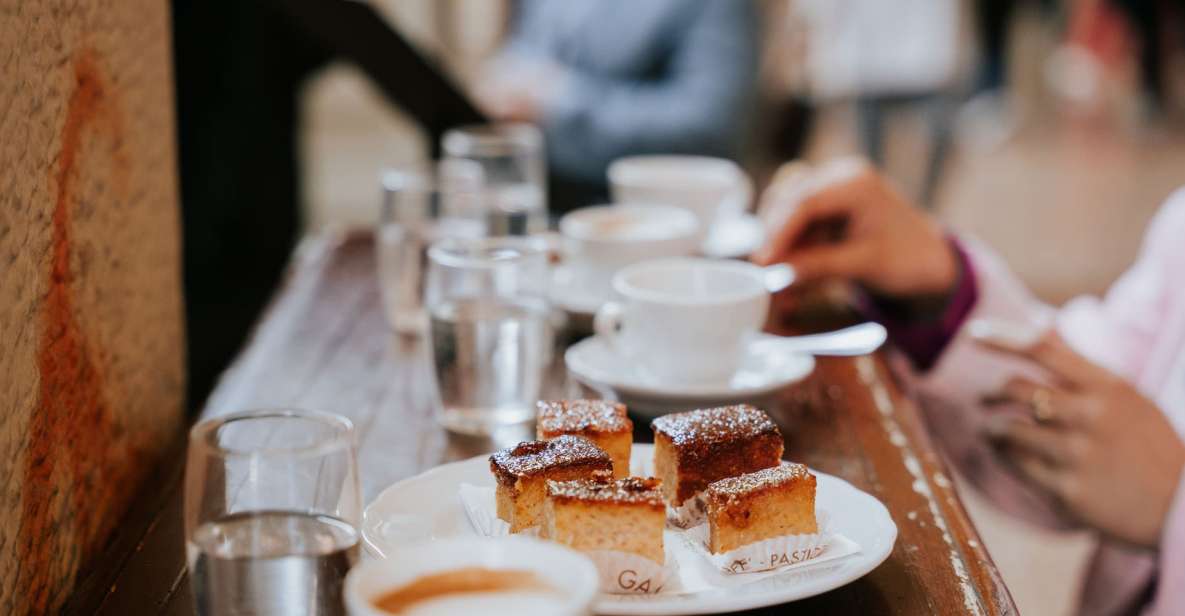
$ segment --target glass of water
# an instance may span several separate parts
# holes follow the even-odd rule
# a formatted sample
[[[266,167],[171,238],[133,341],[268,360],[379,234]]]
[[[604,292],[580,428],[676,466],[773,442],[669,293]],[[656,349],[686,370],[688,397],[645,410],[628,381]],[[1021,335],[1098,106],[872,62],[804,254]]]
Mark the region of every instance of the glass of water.
[[[190,433],[186,472],[184,513],[188,564],[199,616],[239,614],[276,615],[343,615],[342,583],[347,572],[358,558],[361,504],[353,428],[349,420],[332,414],[290,410],[262,410],[234,414],[201,422]]]
[[[446,158],[474,161],[482,166],[489,209],[489,226],[491,235],[528,235],[545,231],[547,227],[546,184],[547,176],[543,134],[537,127],[527,124],[506,123],[460,127],[446,132],[441,142]]]
[[[485,195],[482,191],[483,173],[481,166],[476,162],[458,159],[439,162],[434,169],[418,166],[393,167],[385,170],[381,177],[383,195],[380,219],[377,234],[379,284],[388,320],[396,331],[411,334],[423,332],[427,321],[422,302],[423,288],[422,282],[427,248],[433,241],[448,237],[481,237],[486,234]]]
[[[552,358],[554,327],[548,296],[548,267],[546,247],[540,238],[504,237],[476,240],[446,239],[431,246],[424,299],[429,313],[433,359],[440,399],[440,419],[446,428],[463,434],[488,435],[533,419],[542,382]]]

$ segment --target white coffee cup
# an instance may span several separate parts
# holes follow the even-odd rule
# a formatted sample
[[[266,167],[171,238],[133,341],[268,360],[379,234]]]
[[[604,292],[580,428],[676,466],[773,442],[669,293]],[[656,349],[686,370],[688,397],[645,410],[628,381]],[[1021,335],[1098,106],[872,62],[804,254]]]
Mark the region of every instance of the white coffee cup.
[[[386,560],[368,560],[352,568],[345,581],[346,606],[350,616],[391,616],[374,605],[377,599],[423,576],[466,568],[509,569],[529,571],[556,591],[544,593],[519,591],[462,594],[431,604],[433,614],[508,616],[582,616],[591,613],[591,605],[599,586],[598,572],[588,557],[561,545],[527,537],[515,536],[495,539],[468,537],[414,544],[391,553]]]
[[[559,228],[564,240],[564,259],[579,285],[596,296],[607,297],[611,294],[611,277],[623,266],[649,259],[692,255],[698,244],[699,224],[695,216],[679,207],[661,205],[621,204],[586,207],[570,212],[560,220]]]
[[[646,155],[627,157],[615,160],[607,170],[612,197],[615,202],[662,203],[684,208],[695,214],[704,233],[719,219],[736,216],[746,211],[752,198],[753,188],[748,176],[735,162],[726,159],[698,156],[670,155]]]
[[[622,301],[606,303],[594,318],[594,331],[648,378],[671,384],[727,382],[739,367],[746,347],[758,333],[766,317],[769,303],[765,269],[744,262],[688,258],[677,258],[642,262],[622,269],[613,278],[613,289]]]

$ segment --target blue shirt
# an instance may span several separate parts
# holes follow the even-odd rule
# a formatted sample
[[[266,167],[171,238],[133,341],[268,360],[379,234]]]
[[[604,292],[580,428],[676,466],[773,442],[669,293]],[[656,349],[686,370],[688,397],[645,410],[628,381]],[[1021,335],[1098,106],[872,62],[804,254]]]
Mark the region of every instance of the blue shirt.
[[[604,184],[607,165],[614,159],[632,154],[661,153],[698,154],[738,158],[744,144],[750,109],[755,97],[759,40],[755,6],[751,0],[521,0],[515,7],[514,23],[504,52],[546,60],[564,68],[567,74],[559,94],[547,102],[541,125],[546,135],[551,171],[564,178]]]

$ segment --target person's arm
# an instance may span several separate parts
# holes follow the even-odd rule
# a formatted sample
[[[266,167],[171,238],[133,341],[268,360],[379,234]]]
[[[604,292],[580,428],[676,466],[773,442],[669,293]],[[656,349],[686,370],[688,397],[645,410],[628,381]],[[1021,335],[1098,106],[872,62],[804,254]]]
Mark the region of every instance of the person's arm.
[[[975,241],[964,241],[979,282],[979,301],[967,318],[1003,321],[1037,332],[1054,329],[1070,348],[1132,384],[1140,385],[1160,326],[1165,321],[1166,294],[1175,284],[1174,262],[1181,230],[1185,228],[1185,192],[1170,198],[1150,227],[1138,260],[1101,298],[1079,297],[1057,310],[1035,299],[996,254]],[[1020,377],[1039,382],[1049,379],[1030,362],[983,347],[965,326],[960,328],[930,371],[917,376],[916,384],[929,420],[957,465],[1001,507],[1045,525],[1062,526],[1069,522],[1049,495],[1018,478],[1012,469],[1001,465],[998,453],[982,436],[994,416],[1007,409],[985,410],[981,400],[998,393],[1011,380]],[[1030,410],[1014,404],[1013,412],[1027,414]],[[1147,397],[1157,392],[1145,391]]]
[[[485,118],[460,90],[439,70],[424,58],[370,6],[361,2],[338,0],[275,0],[273,4],[281,15],[285,16],[329,52],[355,64],[365,72],[391,101],[413,118],[427,132],[431,148],[439,147],[440,138],[445,131],[459,125],[484,122]]]
[[[885,326],[896,347],[906,355],[915,369],[923,372],[930,369],[965,322],[978,301],[979,290],[976,275],[966,251],[958,240],[952,237],[949,242],[958,259],[958,280],[952,292],[941,296],[903,302],[865,291],[857,294],[858,309],[867,318]]]
[[[1015,436],[1028,428],[999,421],[1030,418],[1032,400],[1010,392],[1011,407],[988,409],[983,402],[1021,381],[1055,387],[1046,366],[1034,360],[1049,345],[1039,344],[1023,353],[1006,354],[985,347],[971,335],[969,323],[996,320],[1033,333],[1035,340],[1058,339],[1056,345],[1086,357],[1076,363],[1098,365],[1121,377],[1122,387],[1109,378],[1111,388],[1095,390],[1081,383],[1075,391],[1079,402],[1088,390],[1096,402],[1114,405],[1107,414],[1095,414],[1122,425],[1125,421],[1119,414],[1140,401],[1141,412],[1128,431],[1116,426],[1126,436],[1149,434],[1168,451],[1179,452],[1179,440],[1168,439],[1157,426],[1166,423],[1163,414],[1149,400],[1151,392],[1138,392],[1132,384],[1142,384],[1149,350],[1172,304],[1165,300],[1184,264],[1179,239],[1185,224],[1185,192],[1171,198],[1151,226],[1139,262],[1121,278],[1103,300],[1079,299],[1059,311],[1037,300],[995,254],[970,238],[959,239],[977,284],[976,304],[928,371],[908,379],[922,400],[931,428],[957,466],[1001,507],[1040,523],[1063,526],[1072,520],[1063,515],[1065,502],[1026,472],[1017,473],[1016,461],[1025,457],[1001,451],[1002,444],[1015,450]],[[842,278],[903,304],[952,292],[959,280],[959,260],[939,225],[906,202],[884,179],[869,168],[848,164],[802,174],[770,188],[764,205],[771,220],[781,219],[767,245],[754,257],[759,263],[788,262],[804,282],[825,278]],[[811,228],[823,223],[843,229],[825,242],[810,242]],[[1100,469],[1130,468],[1137,457],[1125,452],[1123,461]],[[1074,432],[1049,433],[1041,428],[1042,438],[1065,438]],[[1139,477],[1163,487],[1154,472]],[[1080,512],[1099,502],[1076,501]],[[1055,328],[1060,336],[1039,335]]]
[[[603,181],[602,172],[613,159],[634,153],[686,153],[735,156],[743,135],[749,107],[753,99],[757,67],[757,29],[753,3],[745,1],[707,1],[696,3],[675,44],[667,73],[659,79],[639,82],[613,79],[566,70],[556,94],[543,102],[542,122],[551,140],[574,146],[553,149],[555,167],[581,179]]]

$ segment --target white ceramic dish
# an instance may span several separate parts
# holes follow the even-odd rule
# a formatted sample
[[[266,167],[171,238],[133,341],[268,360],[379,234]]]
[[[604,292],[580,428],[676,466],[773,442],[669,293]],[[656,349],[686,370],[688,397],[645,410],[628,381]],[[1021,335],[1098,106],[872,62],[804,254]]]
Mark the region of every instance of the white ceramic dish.
[[[671,384],[648,380],[626,360],[622,358],[600,337],[592,336],[573,345],[565,352],[565,362],[572,376],[595,389],[608,389],[629,406],[631,400],[642,402],[638,410],[659,408],[668,410],[701,405],[724,404],[751,401],[771,394],[808,376],[814,369],[815,362],[812,355],[780,352],[776,347],[755,344],[761,340],[778,338],[767,334],[759,334],[746,350],[740,367],[728,381],[691,384]]]
[[[878,500],[836,477],[814,471],[818,479],[817,507],[829,511],[832,528],[861,546],[859,552],[841,559],[760,579],[750,584],[721,586],[707,591],[650,595],[599,595],[594,605],[596,613],[650,615],[719,613],[774,605],[809,597],[840,587],[865,575],[885,560],[891,552],[897,535],[897,529],[888,511]],[[364,510],[363,537],[368,556],[375,558],[398,557],[400,547],[411,540],[436,539],[476,535],[461,505],[458,492],[461,483],[493,487],[487,455],[441,466],[388,487]],[[634,444],[631,466],[643,469],[653,455],[653,446],[644,444]],[[680,575],[698,570],[698,563],[680,563]]]
[[[591,561],[582,554],[557,544],[526,537],[506,537],[494,539],[460,535],[449,540],[434,542],[422,542],[395,549],[389,559],[370,559],[353,568],[345,581],[346,604],[351,616],[388,616],[388,612],[380,610],[372,604],[375,599],[422,576],[464,568],[511,569],[531,571],[560,593],[538,597],[523,596],[517,593],[485,594],[479,598],[459,596],[451,601],[457,605],[433,605],[433,612],[446,609],[448,613],[475,613],[475,601],[482,601],[482,614],[519,614],[545,613],[557,616],[580,616],[587,613],[598,588],[598,574]],[[532,598],[537,604],[528,610]]]

